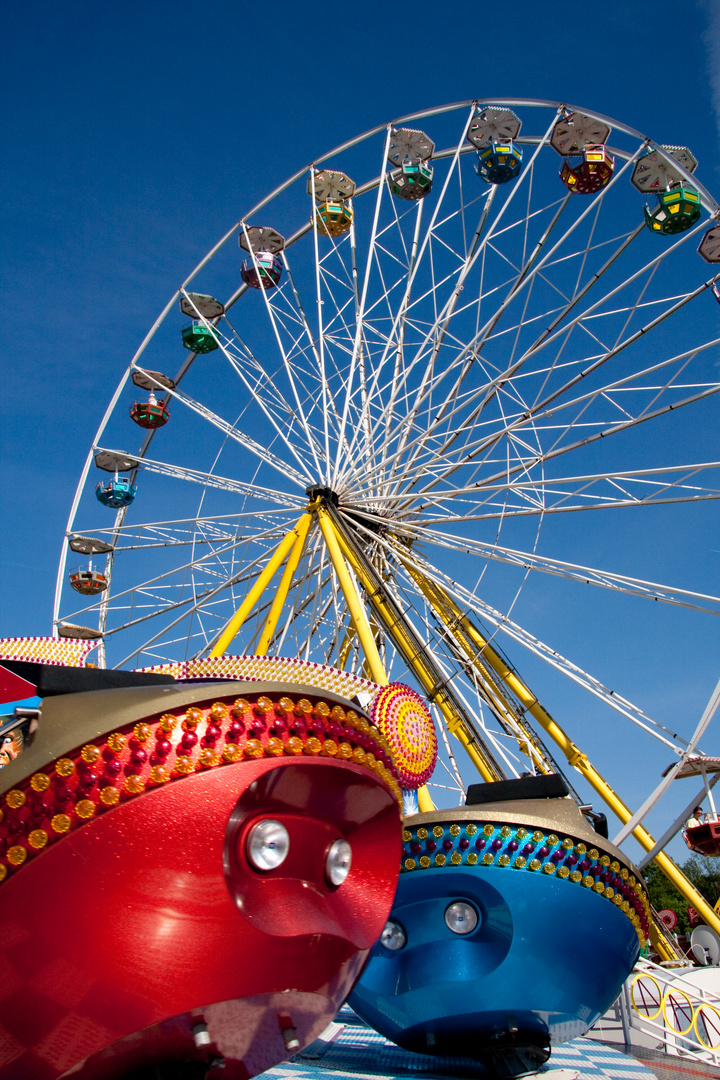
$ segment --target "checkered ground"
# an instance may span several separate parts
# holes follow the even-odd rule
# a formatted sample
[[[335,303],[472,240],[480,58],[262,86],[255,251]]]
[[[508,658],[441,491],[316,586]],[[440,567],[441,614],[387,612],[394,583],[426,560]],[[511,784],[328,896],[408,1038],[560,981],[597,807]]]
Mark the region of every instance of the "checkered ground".
[[[474,1078],[478,1080],[488,1075],[478,1063],[469,1060],[422,1056],[403,1050],[363,1024],[351,1010],[344,1008],[336,1019],[333,1041],[318,1040],[291,1061],[275,1068],[264,1074],[267,1080],[330,1080],[326,1073],[331,1072],[337,1080],[367,1080],[371,1076],[376,1080],[401,1080],[414,1074],[421,1074],[424,1080],[454,1080],[458,1078]],[[617,1080],[656,1080],[655,1074],[643,1064],[611,1048],[583,1038],[574,1040],[555,1049],[549,1062],[539,1070],[537,1074],[552,1080]]]

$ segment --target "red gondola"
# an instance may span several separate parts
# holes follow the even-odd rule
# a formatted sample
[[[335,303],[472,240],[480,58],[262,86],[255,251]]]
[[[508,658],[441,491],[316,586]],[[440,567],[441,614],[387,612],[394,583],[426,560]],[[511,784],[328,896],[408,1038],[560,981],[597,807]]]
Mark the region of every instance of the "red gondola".
[[[707,777],[720,772],[720,758],[694,754],[686,759],[676,774],[675,778],[703,777],[704,794],[697,797],[698,805],[707,798],[710,810],[699,819],[688,821],[682,832],[683,839],[690,850],[704,856],[720,856],[720,821],[713,799],[712,786]],[[667,775],[675,765],[671,765],[664,771],[663,776]]]
[[[169,410],[164,399],[158,400],[151,391],[147,402],[134,402],[130,412],[131,419],[142,428],[153,430],[162,427],[169,420]]]
[[[683,830],[683,839],[690,850],[698,854],[706,856],[720,856],[720,822],[715,814],[714,820],[705,820]]]

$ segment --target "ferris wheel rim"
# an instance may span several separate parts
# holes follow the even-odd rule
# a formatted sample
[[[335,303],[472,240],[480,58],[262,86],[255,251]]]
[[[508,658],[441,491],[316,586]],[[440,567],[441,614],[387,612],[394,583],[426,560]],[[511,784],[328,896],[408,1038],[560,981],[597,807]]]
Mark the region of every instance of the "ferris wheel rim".
[[[146,370],[140,362],[155,333],[181,295],[186,295],[189,285],[214,256],[240,228],[245,229],[249,220],[264,209],[270,202],[308,174],[312,175],[315,168],[343,151],[385,131],[389,131],[391,127],[466,108],[472,110],[479,105],[534,106],[559,110],[563,109],[579,111],[576,107],[557,102],[545,101],[538,99],[502,99],[495,98],[469,100],[405,115],[387,124],[381,124],[352,140],[347,141],[301,169],[262,200],[225,234],[197,266],[168,303],[144,339],[121,380],[99,429],[86,462],[82,478],[77,490],[68,524],[68,534],[72,531],[77,508],[92,462],[93,455],[103,444],[102,436],[108,419],[116,404],[131,372],[137,370]],[[583,109],[586,114],[608,122],[614,128],[641,142],[643,147],[650,147],[664,153],[660,146],[647,139],[635,130],[602,115]],[[473,146],[463,147],[461,138],[456,147],[438,151],[433,160],[446,160],[454,155],[459,159],[463,154],[473,152]],[[291,247],[313,229],[314,215],[310,214],[310,221],[295,232],[286,242],[286,247]],[[359,188],[359,194],[365,194],[376,189],[380,191],[385,173],[380,174]],[[146,455],[155,432],[149,432],[137,457],[145,463],[159,465]],[[696,179],[692,177],[692,184],[699,189],[706,204],[715,213],[718,206]],[[249,290],[246,283],[232,293],[225,307],[230,309],[240,297]],[[517,141],[540,150],[547,143],[540,139],[520,136]],[[118,535],[122,535],[126,511],[122,510],[117,515],[113,528]],[[187,357],[180,369],[178,383],[193,364],[195,356]],[[615,151],[626,163],[632,160],[630,152],[619,149]],[[376,495],[377,501],[391,500],[393,496]],[[262,291],[262,299],[266,309],[269,304],[268,296]],[[298,494],[296,510],[299,510],[304,499]],[[542,517],[549,512],[547,507],[537,511]],[[302,492],[302,480],[297,476],[297,485]],[[317,480],[330,480],[329,474],[324,477],[318,475]],[[321,348],[324,340],[322,332],[319,339]],[[437,527],[448,518],[438,519]],[[325,453],[325,458],[329,466],[329,454]],[[57,620],[59,609],[57,604],[55,614]],[[311,449],[313,445],[310,436],[308,442]],[[469,520],[467,514],[459,520]],[[340,452],[340,443],[338,439],[338,457]],[[546,484],[557,482],[547,479]],[[287,499],[287,493],[283,491],[283,498]],[[315,228],[315,242],[318,234]],[[324,433],[327,440],[327,426]],[[171,397],[175,391],[169,390]],[[292,513],[292,508],[288,508],[288,513]]]

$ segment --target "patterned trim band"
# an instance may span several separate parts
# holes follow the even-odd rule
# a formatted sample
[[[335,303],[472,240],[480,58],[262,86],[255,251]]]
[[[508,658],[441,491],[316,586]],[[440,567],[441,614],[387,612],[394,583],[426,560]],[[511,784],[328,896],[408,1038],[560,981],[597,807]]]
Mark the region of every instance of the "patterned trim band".
[[[508,823],[474,822],[436,824],[433,828],[421,826],[404,830],[401,873],[447,866],[491,866],[552,875],[592,891],[610,901],[624,913],[636,929],[641,945],[646,944],[651,913],[644,884],[611,856],[570,837],[560,838],[556,834]]]
[[[334,693],[350,699],[360,692],[375,695],[381,688],[378,684],[351,673],[296,658],[268,656],[237,656],[223,655],[173,664],[159,665],[138,669],[143,672],[166,673],[181,681],[202,678],[245,680],[278,681],[309,686]]]
[[[34,662],[58,666],[83,667],[87,653],[97,646],[97,641],[90,640],[38,637],[28,637],[26,638],[12,638],[0,639],[0,661],[4,660]]]
[[[191,774],[262,757],[323,757],[367,768],[390,789],[402,809],[402,796],[390,750],[381,733],[356,711],[320,700],[263,695],[251,702],[241,698],[169,712],[118,730],[68,753],[5,794],[0,815],[0,882],[17,872],[24,864],[69,833],[116,806],[164,784],[179,781]]]

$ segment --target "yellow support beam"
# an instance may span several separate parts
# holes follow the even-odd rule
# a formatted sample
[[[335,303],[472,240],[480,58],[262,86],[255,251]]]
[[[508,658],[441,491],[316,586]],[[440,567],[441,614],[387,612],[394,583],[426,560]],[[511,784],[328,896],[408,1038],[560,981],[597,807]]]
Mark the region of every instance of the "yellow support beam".
[[[312,520],[311,514],[307,513],[300,520],[294,530],[296,534],[283,574],[265,623],[256,651],[256,655],[265,655],[275,632],[282,609],[286,601],[290,586],[304,549]]]
[[[507,691],[507,687],[499,676],[491,677],[488,667],[482,663],[477,651],[457,614],[457,607],[442,589],[418,570],[398,551],[398,556],[408,572],[425,596],[436,615],[447,627],[459,646],[478,672],[489,705],[508,734],[517,740],[518,749],[527,755],[536,770],[542,774],[557,772],[557,767],[549,757],[533,729],[523,720]]]
[[[433,581],[433,587],[452,611],[456,620],[474,646],[475,653],[468,652],[468,659],[474,663],[479,657],[499,675],[526,710],[543,728],[563,752],[569,764],[579,771],[603,801],[624,825],[634,816],[630,810],[593,765],[539,702],[537,698],[440,585]],[[671,859],[661,851],[654,860],[664,874],[698,912],[705,922],[720,935],[720,918]],[[655,847],[655,840],[641,824],[633,828],[633,835],[647,853]],[[661,941],[653,941],[657,949],[662,947]]]
[[[349,611],[374,682],[387,686],[389,681],[377,649],[375,638],[357,592],[354,586],[343,557],[344,542],[342,537],[336,530],[332,519],[321,503],[316,508],[319,523]],[[427,787],[423,786],[417,791],[419,812],[432,812],[435,808]]]
[[[339,663],[343,670],[350,652],[355,631],[353,626],[350,623],[347,628],[343,642],[339,652]],[[420,812],[431,812],[436,809],[426,785],[417,790],[418,802],[418,808]]]
[[[226,626],[220,638],[208,655],[212,657],[223,655],[257,602],[277,570],[292,549],[300,534],[300,530],[305,527],[306,518],[308,529],[312,518],[310,514],[306,513],[300,519],[295,527],[288,532],[275,550],[270,559],[238,610]]]
[[[456,735],[483,779],[489,781],[504,779],[490,756],[485,755],[483,746],[468,732],[459,713],[453,704],[449,690],[437,685],[437,675],[415,638],[402,619],[398,616],[384,589],[374,581],[341,532],[336,529],[335,534],[343,554],[351,565],[358,580],[367,593],[371,605],[390,634],[396,647],[431,701],[435,703],[443,715],[452,734]]]
[[[351,578],[340,547],[339,539],[332,520],[323,504],[318,502],[316,509],[317,518],[346,603],[374,682],[384,686],[389,682],[362,604]]]
[[[418,805],[418,809],[420,813],[425,813],[434,811],[436,809],[429,792],[427,786],[423,786],[417,789]]]
[[[352,649],[353,639],[355,632],[352,624],[348,624],[345,633],[343,641],[338,651],[339,663],[340,670],[344,670]]]

